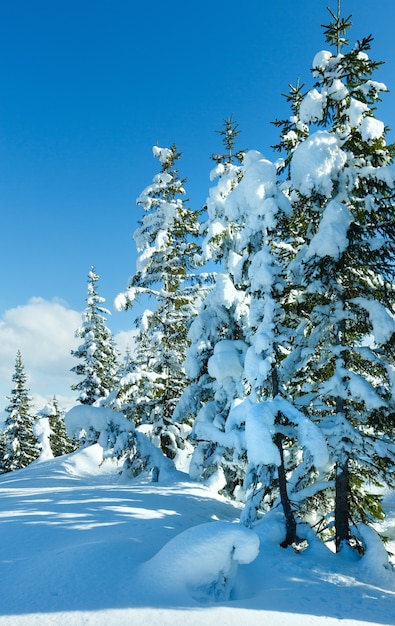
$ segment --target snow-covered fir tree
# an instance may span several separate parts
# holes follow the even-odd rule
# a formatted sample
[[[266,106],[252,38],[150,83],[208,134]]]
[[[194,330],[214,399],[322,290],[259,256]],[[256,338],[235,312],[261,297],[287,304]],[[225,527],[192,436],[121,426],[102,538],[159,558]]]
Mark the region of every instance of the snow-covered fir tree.
[[[234,400],[224,431],[238,444],[239,456],[245,455],[247,462],[243,484],[243,498],[246,502],[242,517],[243,523],[252,524],[259,509],[266,510],[280,503],[285,517],[286,535],[282,545],[291,545],[297,538],[295,511],[291,499],[295,497],[293,485],[289,483],[289,478],[303,458],[308,468],[313,462],[319,467],[325,466],[328,459],[323,438],[312,422],[294,407],[289,392],[289,380],[292,375],[292,364],[287,357],[292,349],[293,340],[299,321],[295,313],[293,287],[287,283],[287,265],[293,251],[289,241],[289,221],[291,217],[291,206],[289,200],[279,187],[277,176],[278,164],[271,163],[257,151],[245,153],[243,178],[225,202],[226,214],[232,214],[242,226],[238,237],[239,255],[237,269],[244,277],[246,299],[248,303],[248,314],[243,330],[247,347],[241,379],[245,381],[245,397]],[[221,359],[216,369],[221,370]]]
[[[5,423],[4,436],[4,442],[5,450],[4,455],[1,461],[1,468],[3,472],[8,472],[25,467],[38,457],[37,441],[33,431],[34,416],[31,409],[31,398],[29,395],[29,390],[26,385],[27,379],[21,353],[18,349],[15,365],[15,371],[12,378],[14,386],[8,399],[10,401],[8,405],[5,409],[7,416]]]
[[[221,133],[226,153],[212,155],[217,164],[211,174],[211,179],[217,183],[210,189],[207,201],[207,221],[202,225],[203,239],[203,257],[206,262],[216,262],[222,264],[215,276],[214,284],[201,305],[198,316],[192,323],[189,336],[191,342],[186,363],[187,372],[192,382],[185,392],[177,409],[196,416],[193,429],[193,437],[197,444],[191,461],[190,472],[192,477],[206,480],[228,495],[235,495],[243,482],[246,459],[239,456],[225,433],[227,417],[235,399],[244,397],[247,390],[242,375],[244,359],[247,346],[245,339],[245,329],[248,317],[248,299],[245,292],[246,278],[244,262],[248,252],[240,241],[240,234],[243,227],[238,215],[226,206],[227,199],[241,182],[244,170],[243,163],[244,151],[235,151],[235,143],[238,133],[237,126],[232,119],[228,118]]]
[[[222,220],[235,225],[232,243],[228,235],[223,243],[227,250],[222,257],[226,270],[217,274],[215,287],[206,299],[197,319],[193,323],[190,334],[193,340],[188,357],[188,367],[200,376],[196,385],[205,390],[212,388],[212,393],[198,413],[193,432],[199,442],[192,459],[191,472],[193,476],[207,479],[227,494],[247,500],[241,521],[249,525],[255,520],[258,508],[266,510],[281,502],[286,521],[286,536],[283,545],[290,545],[297,539],[295,514],[288,494],[287,475],[300,461],[301,455],[314,460],[320,466],[327,462],[323,437],[307,417],[293,407],[288,397],[287,388],[291,365],[283,359],[289,352],[297,320],[293,312],[292,291],[286,283],[286,262],[292,250],[287,242],[287,222],[291,209],[290,202],[278,186],[276,166],[256,151],[247,151],[237,182],[223,200],[221,210]],[[290,443],[298,440],[298,455],[290,452]]]
[[[65,424],[65,411],[60,407],[56,396],[53,396],[52,402],[49,405],[53,410],[49,416],[49,422],[51,430],[51,435],[50,440],[51,448],[55,457],[70,453],[76,449],[76,443],[71,440],[68,436]]]
[[[314,58],[312,71],[317,83],[296,104],[292,118],[294,126],[302,130],[303,137],[288,143],[288,161],[290,165],[289,193],[293,208],[294,242],[298,253],[290,267],[291,279],[296,287],[298,312],[304,320],[303,333],[297,334],[294,350],[299,359],[298,370],[293,381],[294,400],[320,427],[329,448],[331,461],[327,475],[311,476],[313,480],[323,480],[321,498],[315,492],[310,504],[315,510],[317,527],[323,530],[333,528],[337,552],[347,545],[364,549],[357,523],[367,523],[382,515],[379,496],[373,493],[372,488],[384,483],[393,483],[395,448],[393,443],[395,327],[394,314],[395,192],[394,147],[386,143],[386,127],[375,115],[375,106],[386,86],[372,79],[372,74],[381,65],[368,57],[372,38],[361,39],[347,52],[345,35],[351,19],[344,20],[338,12],[326,28],[327,43],[335,44],[335,51],[322,50]],[[292,139],[288,127],[282,139]]]
[[[188,350],[187,367],[191,382],[186,389],[176,409],[176,414],[188,414],[194,419],[203,405],[214,396],[213,381],[208,372],[207,365],[218,336],[224,338],[226,334],[225,327],[231,324],[226,306],[218,313],[211,310],[216,304],[221,288],[226,285],[226,276],[213,280],[219,273],[211,273],[209,289],[199,308],[199,314],[193,323],[189,335],[190,346]],[[206,205],[207,217],[199,229],[204,237],[202,247],[202,258],[204,263],[220,263],[223,257],[227,255],[227,249],[232,247],[233,231],[239,227],[235,224],[229,224],[223,210],[223,202],[242,177],[243,151],[235,150],[238,133],[238,126],[231,116],[224,121],[224,127],[219,133],[222,137],[225,153],[212,154],[212,158],[218,165],[211,171],[211,180],[216,180],[216,184],[210,190]],[[233,336],[231,330],[228,336]],[[209,296],[213,289],[213,295]]]
[[[125,356],[124,356],[118,372],[118,384],[104,402],[104,406],[110,407],[123,413],[125,417],[137,425],[139,422],[138,416],[140,413],[138,406],[143,400],[140,396],[138,386],[140,377],[138,375],[136,369],[136,363],[139,359],[135,359],[134,353],[137,349],[137,346],[132,349],[127,347]]]
[[[152,438],[169,458],[175,458],[178,450],[185,448],[183,427],[173,421],[174,409],[188,381],[184,367],[185,356],[188,343],[187,332],[192,319],[196,313],[196,305],[204,277],[197,274],[196,265],[199,255],[197,240],[199,230],[198,213],[186,206],[184,182],[180,177],[175,165],[180,156],[175,145],[168,148],[153,147],[153,152],[161,165],[161,170],[136,201],[145,212],[134,235],[138,253],[137,270],[130,280],[127,290],[116,298],[117,308],[129,308],[141,296],[148,296],[156,305],[150,310],[146,310],[139,320],[134,357],[134,370],[124,377],[119,396],[128,389],[129,397],[135,396],[135,403],[133,419],[138,423],[152,424]]]
[[[288,523],[286,544],[295,536],[294,506],[304,512],[306,501],[318,511],[324,493],[323,515],[332,505],[337,549],[345,542],[358,543],[356,527],[351,531],[352,520],[365,522],[380,514],[379,498],[371,494],[366,484],[384,480],[393,464],[393,446],[388,436],[393,412],[392,386],[393,372],[393,267],[393,192],[392,146],[386,146],[384,125],[375,119],[372,106],[384,86],[369,79],[376,66],[366,55],[371,41],[367,38],[346,55],[323,52],[315,58],[314,71],[319,79],[313,90],[303,97],[299,86],[291,91],[292,117],[283,127],[281,146],[287,150],[287,158],[278,164],[280,170],[288,165],[290,179],[282,186],[292,205],[285,231],[275,221],[286,206],[271,175],[257,177],[251,162],[262,163],[261,157],[247,153],[243,170],[229,187],[229,194],[217,195],[222,203],[206,229],[206,258],[221,258],[224,268],[191,328],[188,371],[197,383],[189,389],[192,398],[207,398],[194,424],[194,435],[199,442],[191,464],[192,476],[215,479],[227,494],[235,494],[247,460],[249,464],[243,487],[251,490],[243,521],[253,520],[254,509],[266,499],[273,504],[273,476],[277,475],[277,486]],[[233,336],[226,335],[236,306],[243,302],[245,316],[235,315],[240,325]],[[326,30],[339,38],[347,23],[339,17]],[[381,319],[381,342],[373,336]],[[265,197],[271,180],[274,189]],[[326,519],[327,528],[331,527],[330,515]],[[369,461],[363,453],[369,449]]]
[[[102,398],[106,398],[117,385],[118,359],[119,355],[111,332],[106,325],[107,317],[111,312],[103,306],[105,299],[98,294],[97,287],[99,277],[93,266],[88,275],[87,305],[83,317],[82,325],[76,332],[76,336],[82,339],[83,343],[71,354],[80,361],[70,370],[82,378],[79,382],[72,385],[72,389],[79,391],[78,400],[83,404],[92,404]]]

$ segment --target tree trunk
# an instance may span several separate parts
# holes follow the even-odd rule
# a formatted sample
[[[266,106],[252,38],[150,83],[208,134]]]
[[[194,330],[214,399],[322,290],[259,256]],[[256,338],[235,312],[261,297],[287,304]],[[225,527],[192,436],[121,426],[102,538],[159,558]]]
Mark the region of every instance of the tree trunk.
[[[279,451],[281,463],[278,468],[278,473],[280,497],[286,524],[286,538],[280,545],[285,548],[293,544],[297,540],[296,527],[296,522],[288,495],[286,473],[284,461],[283,439],[283,435],[277,433],[274,441]],[[274,365],[272,369],[272,386],[273,398],[279,394],[279,388],[278,375],[276,366]],[[281,413],[279,412],[276,417],[275,422],[279,424],[281,421]]]
[[[336,546],[336,552],[339,553],[345,544],[349,545],[350,535],[349,523],[350,515],[349,493],[350,487],[350,480],[347,453],[343,450],[338,450],[339,455],[335,471],[335,524]],[[338,416],[345,414],[345,400],[338,396],[336,399],[336,412]],[[342,320],[340,330],[343,331],[344,325],[344,320]],[[342,356],[344,362],[345,354],[343,351]]]
[[[281,434],[277,434],[275,438],[275,442],[280,454],[281,463],[278,469],[278,473],[280,497],[286,524],[286,535],[285,539],[280,545],[285,548],[295,543],[297,539],[296,526],[296,522],[287,491],[287,482],[284,461],[283,442],[283,437]],[[280,419],[280,414],[277,418]]]
[[[350,538],[349,519],[349,478],[348,461],[346,460],[341,464],[338,463],[336,467],[335,490],[335,522],[336,544],[336,552],[339,553],[344,545],[349,543]]]

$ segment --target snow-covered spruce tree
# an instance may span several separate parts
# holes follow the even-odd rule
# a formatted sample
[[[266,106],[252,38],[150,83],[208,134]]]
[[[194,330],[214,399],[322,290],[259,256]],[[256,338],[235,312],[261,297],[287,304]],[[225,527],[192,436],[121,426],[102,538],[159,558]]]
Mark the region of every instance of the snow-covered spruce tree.
[[[117,385],[103,403],[104,406],[112,408],[123,413],[126,418],[137,425],[142,422],[139,418],[140,413],[139,406],[143,401],[139,393],[139,382],[140,378],[138,374],[136,363],[139,359],[134,356],[139,346],[134,346],[133,350],[128,347],[118,372],[118,383]]]
[[[292,280],[297,287],[299,315],[305,319],[304,332],[297,335],[299,364],[298,373],[294,380],[295,402],[319,424],[328,444],[332,461],[329,488],[323,490],[325,505],[315,496],[312,505],[327,516],[321,521],[327,529],[333,527],[337,552],[347,545],[364,549],[357,523],[367,523],[383,515],[379,496],[372,494],[371,486],[393,482],[395,448],[392,441],[394,422],[394,389],[395,323],[393,315],[394,291],[395,218],[395,172],[393,166],[394,146],[385,143],[386,127],[375,116],[375,105],[386,86],[370,78],[380,64],[369,59],[371,37],[363,39],[345,53],[345,34],[351,24],[350,18],[342,19],[339,11],[325,31],[326,41],[337,46],[335,53],[325,50],[315,55],[312,72],[317,82],[298,104],[296,125],[304,128],[305,136],[290,153],[290,195],[293,206],[295,240],[298,251],[295,260],[290,267]]]
[[[34,435],[33,430],[34,417],[31,412],[31,399],[29,395],[29,390],[26,385],[27,379],[21,353],[18,349],[15,365],[15,371],[12,378],[15,385],[11,392],[11,396],[8,397],[10,403],[5,409],[7,414],[4,433],[5,452],[1,464],[2,472],[8,472],[25,467],[38,457],[37,441]]]
[[[292,374],[292,363],[287,357],[291,351],[299,320],[295,313],[293,288],[287,281],[287,264],[293,252],[288,231],[291,208],[289,200],[278,185],[277,172],[278,164],[271,163],[258,152],[250,151],[245,154],[243,178],[225,201],[225,214],[233,216],[241,226],[238,238],[238,272],[244,276],[245,292],[248,305],[248,317],[243,330],[247,347],[241,379],[245,381],[246,394],[244,400],[237,398],[230,411],[224,430],[237,444],[241,460],[245,454],[248,463],[243,483],[246,501],[241,520],[248,525],[254,521],[258,509],[265,510],[281,504],[285,518],[286,534],[282,546],[292,545],[297,539],[296,520],[292,500],[301,496],[287,480],[302,460],[308,469],[313,463],[320,468],[326,467],[328,457],[323,438],[318,428],[302,413],[293,406],[289,391],[289,379]],[[213,371],[215,352],[208,365]],[[221,358],[217,364],[217,370],[221,372]]]
[[[135,369],[125,379],[125,385],[129,385],[129,393],[134,393],[136,400],[134,421],[152,425],[152,437],[165,454],[173,460],[185,446],[183,426],[173,420],[174,409],[188,381],[184,367],[185,356],[188,343],[187,334],[190,323],[196,313],[196,306],[204,276],[197,273],[196,264],[199,254],[197,239],[199,232],[198,213],[186,206],[184,182],[180,177],[175,164],[180,157],[176,145],[167,148],[153,147],[153,154],[160,161],[161,170],[136,201],[144,209],[144,215],[134,236],[139,256],[137,262],[137,270],[130,280],[127,290],[116,298],[116,307],[129,309],[140,296],[148,296],[156,305],[141,316],[136,340],[137,348],[134,357]]]
[[[210,195],[204,208],[207,212],[207,219],[201,226],[200,231],[204,238],[202,249],[202,258],[204,263],[220,263],[231,243],[234,229],[239,227],[234,224],[229,226],[221,208],[226,197],[237,184],[242,175],[242,169],[243,151],[235,151],[236,140],[239,133],[238,127],[231,116],[224,121],[224,127],[219,133],[222,137],[225,153],[212,154],[212,158],[218,165],[211,171],[211,180],[216,180],[217,184],[210,190]],[[211,306],[217,298],[214,292],[213,298],[208,298],[213,286],[213,280],[217,273],[210,273],[209,285],[206,296],[199,308],[199,315],[192,325],[189,338],[191,345],[188,351],[188,374],[191,380],[176,409],[176,413],[187,414],[194,419],[205,402],[214,395],[211,378],[207,369],[207,363],[219,333],[223,338],[226,333],[224,329],[227,324],[220,316],[225,315],[226,320],[229,316],[224,311],[218,316],[212,317]],[[214,291],[221,289],[221,285],[226,285],[220,277]]]
[[[103,404],[123,413],[136,426],[153,423],[149,416],[153,417],[156,403],[155,383],[158,379],[158,374],[155,370],[156,354],[151,343],[150,333],[147,333],[149,319],[152,314],[152,310],[146,309],[137,321],[138,327],[136,334],[136,341],[131,354],[130,350],[125,357],[123,365],[119,371],[119,382],[117,386],[108,397]],[[119,299],[123,300],[124,293],[119,295],[115,306],[119,306]]]
[[[87,305],[84,313],[82,326],[76,332],[76,336],[81,338],[84,342],[76,349],[70,353],[80,361],[71,370],[83,379],[72,385],[72,389],[80,391],[78,399],[82,404],[92,404],[98,400],[107,397],[110,392],[117,385],[118,359],[118,354],[112,334],[106,325],[106,316],[110,315],[110,311],[102,306],[106,300],[98,294],[96,285],[99,279],[93,266],[88,275]]]
[[[243,523],[249,525],[255,520],[258,509],[265,510],[280,503],[284,511],[286,532],[284,546],[292,544],[297,539],[295,514],[288,492],[287,476],[304,454],[307,466],[313,458],[318,467],[326,463],[325,445],[318,429],[289,402],[287,390],[290,363],[283,367],[284,358],[289,352],[297,321],[293,312],[292,294],[286,282],[286,261],[292,251],[287,243],[287,218],[290,212],[290,202],[278,187],[276,166],[256,151],[245,152],[238,182],[223,199],[220,213],[225,224],[234,224],[233,241],[227,235],[224,245],[223,261],[227,270],[217,274],[215,287],[206,299],[200,312],[191,329],[190,336],[195,339],[189,351],[187,366],[197,370],[201,387],[212,392],[197,415],[193,433],[199,443],[194,453],[191,468],[192,475],[213,481],[225,494],[247,499],[242,516]],[[298,440],[297,454],[293,449]]]
[[[78,445],[74,442],[68,436],[65,424],[65,411],[61,408],[55,395],[50,405],[53,409],[53,412],[48,416],[51,430],[51,435],[50,440],[51,448],[55,457],[64,455],[74,451]]]
[[[242,376],[244,358],[247,347],[245,340],[245,329],[248,317],[248,301],[245,294],[246,278],[243,266],[248,251],[240,247],[240,232],[242,228],[239,217],[226,210],[226,200],[242,179],[244,169],[242,163],[244,152],[235,152],[235,141],[238,134],[237,125],[229,117],[221,134],[226,154],[212,156],[217,164],[211,174],[211,180],[216,180],[216,184],[210,189],[207,201],[207,221],[201,226],[204,234],[203,249],[204,261],[221,263],[221,270],[215,274],[214,284],[201,305],[197,318],[193,321],[189,334],[191,345],[188,351],[186,366],[187,372],[192,382],[186,391],[178,408],[196,416],[192,435],[197,444],[191,462],[190,473],[193,478],[207,481],[222,492],[233,496],[237,494],[243,482],[246,459],[240,457],[226,432],[226,421],[235,398],[243,398],[246,392],[246,386]]]

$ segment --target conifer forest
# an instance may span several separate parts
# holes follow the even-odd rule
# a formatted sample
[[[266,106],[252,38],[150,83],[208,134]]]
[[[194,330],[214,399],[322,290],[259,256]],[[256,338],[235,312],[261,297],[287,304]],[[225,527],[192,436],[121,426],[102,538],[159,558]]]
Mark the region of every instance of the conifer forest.
[[[212,155],[211,184],[204,207],[192,207],[188,199],[188,181],[178,145],[152,147],[157,171],[152,181],[143,181],[137,203],[139,222],[133,238],[137,253],[137,266],[126,269],[124,291],[114,295],[116,310],[126,310],[135,333],[133,343],[122,358],[106,320],[110,314],[100,293],[100,277],[95,266],[88,268],[86,305],[80,327],[76,331],[80,346],[73,351],[76,405],[65,413],[55,396],[37,415],[33,412],[22,352],[18,351],[0,444],[1,480],[40,465],[102,448],[102,462],[112,463],[123,486],[143,480],[158,489],[172,471],[205,488],[226,504],[237,508],[239,536],[228,539],[244,564],[253,560],[254,542],[248,534],[274,518],[280,529],[272,540],[284,555],[329,548],[334,558],[362,559],[380,553],[387,573],[393,574],[385,503],[395,486],[395,145],[387,142],[388,126],[376,116],[377,103],[386,96],[387,86],[375,78],[382,61],[371,60],[371,35],[353,41],[352,18],[343,16],[339,2],[336,10],[329,9],[323,31],[323,50],[314,55],[309,84],[292,84],[286,97],[289,117],[272,121],[279,134],[272,162],[259,151],[243,146],[243,132],[233,115],[224,118],[217,135],[222,149]],[[224,582],[231,579],[230,570],[222,569]],[[145,576],[157,575],[154,564]],[[167,544],[168,554],[179,554]]]

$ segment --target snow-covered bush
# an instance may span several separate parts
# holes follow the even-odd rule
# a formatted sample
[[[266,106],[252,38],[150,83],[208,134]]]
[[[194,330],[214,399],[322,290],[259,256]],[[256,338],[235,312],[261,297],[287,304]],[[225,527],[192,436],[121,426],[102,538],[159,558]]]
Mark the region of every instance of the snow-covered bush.
[[[100,407],[89,405],[74,406],[65,416],[66,426],[69,437],[80,441],[82,446],[90,446],[94,444],[99,444],[103,450],[103,459],[112,458],[124,461],[120,472],[125,481],[145,472],[152,475],[152,480],[156,482],[163,478],[170,471],[174,470],[174,463],[164,455],[160,448],[155,446],[144,432],[138,432],[130,421],[124,417],[122,413],[106,407]]]
[[[65,420],[67,432],[69,437],[80,441],[82,445],[88,446],[97,443],[102,447],[108,456],[112,455],[118,457],[122,456],[130,447],[134,448],[135,432],[134,425],[120,413],[108,408],[89,405],[82,405],[74,407],[66,413]]]

